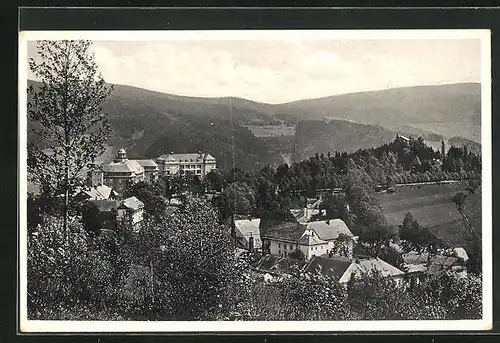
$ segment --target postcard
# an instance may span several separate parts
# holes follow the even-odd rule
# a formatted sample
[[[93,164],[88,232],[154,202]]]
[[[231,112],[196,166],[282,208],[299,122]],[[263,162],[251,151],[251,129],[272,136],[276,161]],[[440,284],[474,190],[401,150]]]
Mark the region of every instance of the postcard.
[[[266,332],[451,331],[491,330],[492,323],[491,51],[489,30],[293,30],[161,31],[24,31],[19,34],[19,307],[20,333],[129,332],[177,333]]]

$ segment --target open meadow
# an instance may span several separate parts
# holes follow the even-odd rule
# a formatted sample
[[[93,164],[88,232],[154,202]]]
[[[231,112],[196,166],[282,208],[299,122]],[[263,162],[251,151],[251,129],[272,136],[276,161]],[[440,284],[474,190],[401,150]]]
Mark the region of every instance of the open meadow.
[[[410,212],[417,221],[423,226],[428,228],[433,232],[441,239],[453,246],[459,246],[464,245],[471,237],[467,228],[464,224],[461,216],[452,200],[453,195],[459,191],[464,191],[466,187],[466,183],[455,183],[453,184],[445,184],[405,186],[397,187],[395,193],[381,193],[377,195],[388,223],[395,226],[401,225],[406,214]],[[464,208],[471,213],[480,213],[480,194],[478,195],[470,196]],[[480,231],[480,221],[474,221],[478,227],[476,230]]]

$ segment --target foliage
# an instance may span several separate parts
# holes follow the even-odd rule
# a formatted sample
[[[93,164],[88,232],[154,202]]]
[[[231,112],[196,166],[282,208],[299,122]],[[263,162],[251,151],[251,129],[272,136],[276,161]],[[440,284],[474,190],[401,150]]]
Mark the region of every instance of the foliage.
[[[28,171],[34,182],[41,186],[42,192],[51,196],[64,194],[64,226],[66,231],[69,207],[69,197],[82,182],[82,174],[87,166],[95,160],[104,150],[104,146],[110,130],[106,117],[102,112],[104,102],[109,95],[111,90],[99,73],[93,57],[89,52],[91,41],[55,40],[51,41],[38,41],[37,45],[40,62],[32,57],[29,62],[30,70],[41,82],[38,88],[29,85],[28,94],[31,98],[27,106],[28,118],[38,125],[31,128],[38,142],[47,146],[47,150],[41,150],[41,144],[28,144]]]
[[[452,199],[459,211],[463,211],[463,207],[467,198],[467,194],[464,192],[457,192],[453,197]]]
[[[407,213],[399,230],[399,237],[402,241],[402,246],[405,251],[410,251],[425,252],[429,253],[429,256],[436,253],[438,248],[444,247],[444,243],[440,240],[428,229],[420,225],[413,217],[411,213]]]
[[[289,253],[288,256],[289,257],[293,259],[302,260],[300,261],[305,261],[305,256],[301,249],[296,249]]]
[[[188,198],[185,207],[175,216],[164,217],[161,221],[151,221],[144,226],[137,239],[135,264],[142,267],[133,266],[127,284],[131,285],[144,284],[151,289],[150,293],[141,293],[138,298],[134,292],[129,291],[128,299],[132,300],[143,299],[140,305],[134,305],[137,310],[132,315],[147,315],[149,319],[180,320],[184,319],[215,320],[228,313],[232,308],[236,289],[234,285],[240,275],[230,238],[225,227],[218,224],[217,214],[207,202],[200,198]],[[127,290],[133,290],[134,286],[129,286]],[[179,294],[185,295],[179,298]]]
[[[253,212],[255,204],[255,195],[254,191],[250,186],[245,183],[241,182],[234,182],[229,185],[224,191],[223,193],[229,201],[229,209],[231,213],[240,214],[248,214]]]
[[[467,189],[471,194],[475,194],[475,193],[481,185],[481,179],[470,179],[469,181],[468,179]]]
[[[45,191],[52,194],[75,186],[77,175],[102,152],[109,130],[106,119],[102,112],[102,105],[111,90],[100,76],[93,58],[88,52],[91,43],[87,41],[38,41],[38,52],[43,62],[38,63],[35,59],[30,59],[30,69],[42,82],[38,88],[30,86],[28,90],[32,100],[28,103],[28,114],[30,119],[40,124],[34,131],[40,141],[48,142],[51,154],[44,153],[35,146],[29,146],[28,167]]]
[[[77,221],[69,222],[70,236],[70,245],[66,244],[63,233],[63,224],[61,218],[45,216],[43,222],[36,231],[31,234],[28,240],[28,312],[29,318],[51,318],[59,312],[60,319],[75,317],[78,309],[82,309],[81,315],[85,316],[86,310],[90,309],[93,313],[101,312],[113,317],[117,316],[119,300],[119,290],[116,286],[123,273],[123,267],[126,263],[126,250],[113,248],[113,238],[106,242],[107,237],[92,238]]]
[[[164,191],[162,187],[159,182],[152,183],[144,182],[128,184],[125,191],[125,196],[126,198],[134,196],[144,203],[144,208],[145,212],[151,215],[156,216],[161,216],[165,211],[167,204],[165,197],[163,195]]]

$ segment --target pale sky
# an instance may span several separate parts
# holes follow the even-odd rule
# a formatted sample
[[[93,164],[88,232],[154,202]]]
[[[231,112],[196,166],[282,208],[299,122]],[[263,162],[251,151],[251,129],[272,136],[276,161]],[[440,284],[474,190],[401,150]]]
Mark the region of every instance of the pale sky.
[[[423,40],[343,40],[333,39],[310,41],[247,41],[156,41],[152,42],[94,41],[92,49],[101,72],[107,82],[128,85],[178,95],[211,97],[234,96],[261,102],[276,103],[348,93],[418,85],[432,85],[481,81],[481,71],[480,40],[471,39]],[[28,57],[36,56],[36,43],[28,42]],[[33,79],[33,75],[28,71],[28,78]]]

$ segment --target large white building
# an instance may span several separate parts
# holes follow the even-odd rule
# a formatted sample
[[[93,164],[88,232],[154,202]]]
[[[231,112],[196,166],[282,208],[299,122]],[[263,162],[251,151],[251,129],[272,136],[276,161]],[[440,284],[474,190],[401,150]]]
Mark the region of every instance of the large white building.
[[[162,155],[157,158],[156,162],[159,167],[160,174],[168,176],[171,175],[186,175],[190,174],[198,176],[202,178],[211,171],[216,169],[216,161],[214,157],[207,153],[197,152],[199,153],[187,153],[177,154],[171,153]]]
[[[122,194],[128,182],[134,182],[149,181],[155,178],[159,170],[155,162],[151,160],[129,160],[124,149],[120,149],[116,157],[113,162],[94,167],[91,173],[92,186],[103,184]]]
[[[277,225],[267,228],[261,232],[261,236],[263,251],[278,256],[286,256],[297,250],[301,250],[306,260],[314,256],[321,256],[327,254],[342,256],[352,257],[353,250],[356,239],[345,223],[340,219],[329,219],[331,220],[309,222],[305,223],[286,223]]]

